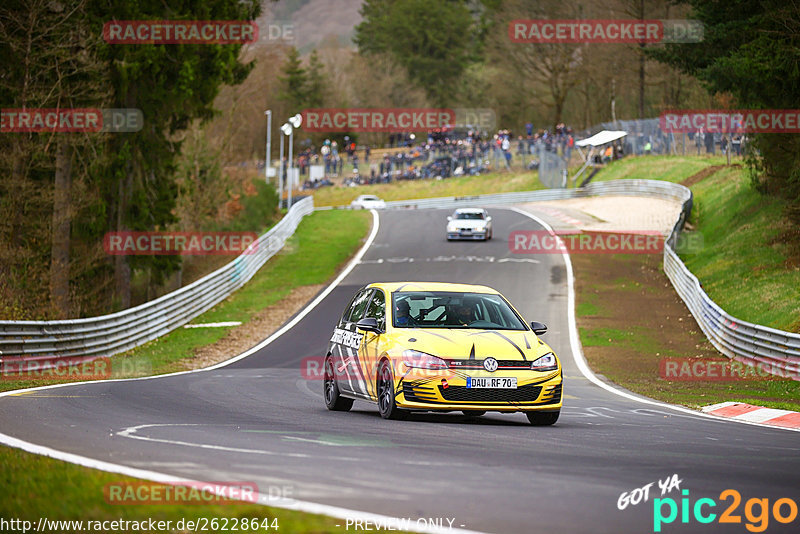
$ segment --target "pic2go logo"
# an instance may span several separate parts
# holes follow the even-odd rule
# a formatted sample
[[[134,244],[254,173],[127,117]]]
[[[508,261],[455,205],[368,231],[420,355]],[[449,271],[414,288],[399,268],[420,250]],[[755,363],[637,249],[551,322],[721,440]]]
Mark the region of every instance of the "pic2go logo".
[[[681,506],[672,498],[656,498],[653,502],[653,528],[655,533],[662,532],[662,524],[672,524],[677,518],[680,510],[681,523],[685,524],[690,523],[692,518],[699,523],[706,524],[714,522],[718,515],[710,511],[718,505],[712,498],[701,498],[691,504],[688,490],[682,490]],[[774,501],[771,508],[769,498],[751,498],[744,504],[744,514],[747,521],[745,528],[750,532],[762,532],[766,530],[771,516],[779,523],[786,524],[793,522],[798,516],[798,507],[796,502],[789,498],[782,498]],[[742,518],[736,512],[742,500],[741,494],[737,490],[727,489],[719,494],[719,501],[726,502],[729,498],[733,501],[719,516],[718,523],[742,524]]]

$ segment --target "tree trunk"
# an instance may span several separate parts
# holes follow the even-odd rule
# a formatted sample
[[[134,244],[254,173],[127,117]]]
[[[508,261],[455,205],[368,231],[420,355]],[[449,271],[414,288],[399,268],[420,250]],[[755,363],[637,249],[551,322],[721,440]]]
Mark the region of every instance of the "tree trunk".
[[[58,140],[56,152],[54,195],[53,204],[50,278],[50,298],[52,307],[58,319],[64,319],[70,316],[71,310],[69,294],[70,232],[71,216],[70,212],[71,206],[70,194],[71,182],[72,147],[63,135]]]
[[[121,309],[129,308],[131,303],[131,271],[126,256],[117,254],[114,258],[115,292],[116,298]],[[126,230],[124,220],[124,216],[128,209],[128,198],[132,181],[132,169],[129,162],[126,171],[126,176],[119,183],[118,189],[116,230],[119,232]]]
[[[640,51],[639,78],[639,119],[644,119],[645,109],[645,55],[644,53],[645,43],[639,43]],[[640,0],[640,20],[644,20],[645,13],[644,12],[644,0]]]

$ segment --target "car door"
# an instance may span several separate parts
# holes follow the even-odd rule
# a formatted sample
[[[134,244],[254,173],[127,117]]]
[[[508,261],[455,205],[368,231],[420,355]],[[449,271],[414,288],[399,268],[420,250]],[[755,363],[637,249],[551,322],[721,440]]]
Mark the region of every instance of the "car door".
[[[373,292],[373,288],[364,288],[356,295],[348,309],[344,314],[339,325],[335,330],[331,339],[332,345],[331,349],[336,367],[336,374],[340,390],[347,392],[364,395],[366,391],[365,380],[358,362],[359,352],[363,343],[364,332],[356,329],[355,323],[364,317]]]
[[[383,351],[383,345],[385,341],[385,336],[381,333],[365,332],[359,352],[359,361],[363,375],[366,379],[366,388],[364,393],[377,401],[377,395],[375,390],[376,384],[376,377],[379,358]],[[365,318],[370,317],[376,319],[381,332],[386,332],[386,298],[384,292],[380,289],[376,288],[373,294],[364,316]]]

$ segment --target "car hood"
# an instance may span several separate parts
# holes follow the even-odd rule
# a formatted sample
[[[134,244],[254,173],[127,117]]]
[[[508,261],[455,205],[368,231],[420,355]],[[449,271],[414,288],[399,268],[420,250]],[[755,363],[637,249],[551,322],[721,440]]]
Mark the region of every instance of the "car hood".
[[[395,329],[394,334],[396,345],[405,349],[413,349],[445,359],[482,359],[490,357],[505,360],[526,360],[531,361],[551,351],[550,347],[539,339],[532,331],[472,329],[447,329],[443,328],[429,329],[409,328],[411,329]]]

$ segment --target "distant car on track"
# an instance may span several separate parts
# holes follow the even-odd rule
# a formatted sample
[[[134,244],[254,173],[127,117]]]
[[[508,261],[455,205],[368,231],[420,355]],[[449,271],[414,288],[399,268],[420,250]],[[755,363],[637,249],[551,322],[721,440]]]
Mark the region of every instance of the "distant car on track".
[[[548,327],[538,322],[527,324],[522,317],[500,293],[486,286],[422,282],[371,283],[358,291],[345,309],[331,336],[324,363],[324,399],[329,410],[348,411],[356,398],[376,403],[384,419],[402,419],[412,411],[461,411],[466,415],[480,416],[488,411],[507,412],[524,412],[532,425],[552,425],[557,421],[562,405],[562,369],[559,360],[551,348],[539,339]]]
[[[465,239],[472,240],[488,240],[492,238],[493,231],[492,218],[485,209],[479,208],[460,208],[455,210],[451,216],[448,216],[448,220],[446,228],[446,234],[447,240]]]
[[[352,201],[350,205],[352,209],[384,209],[386,206],[384,201],[378,197],[374,195],[360,195],[357,199]]]

